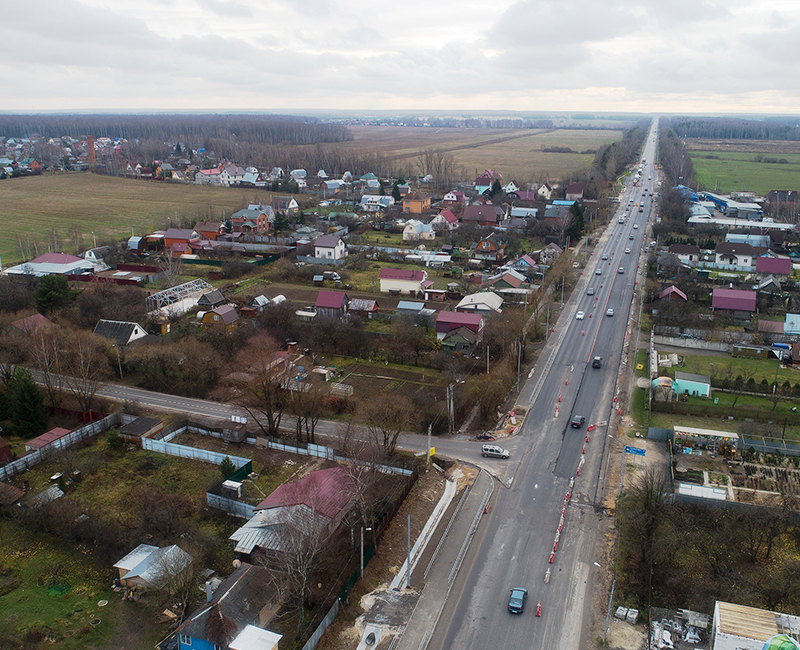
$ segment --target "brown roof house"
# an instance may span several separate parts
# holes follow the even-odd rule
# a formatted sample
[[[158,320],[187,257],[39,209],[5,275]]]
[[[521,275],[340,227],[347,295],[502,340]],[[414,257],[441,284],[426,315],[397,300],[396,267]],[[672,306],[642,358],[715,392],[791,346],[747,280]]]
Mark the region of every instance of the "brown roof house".
[[[465,224],[475,224],[487,227],[494,227],[505,218],[505,212],[501,207],[493,205],[473,205],[466,206],[462,216],[462,222]]]
[[[216,241],[217,237],[225,232],[224,225],[222,221],[207,221],[203,220],[195,224],[194,230],[200,235],[203,240]]]
[[[383,267],[380,271],[379,275],[380,287],[380,292],[399,295],[404,294],[416,295],[423,290],[423,285],[427,279],[427,272],[423,270],[406,269],[402,269]]]
[[[234,306],[228,305],[224,305],[203,313],[201,319],[201,323],[204,331],[213,328],[217,328],[222,330],[226,333],[230,333],[238,327],[238,314]]]
[[[569,201],[569,200],[578,201],[583,199],[584,191],[583,184],[569,184],[566,189],[565,199]]]
[[[756,312],[756,302],[757,294],[755,291],[724,288],[714,288],[712,294],[712,309],[715,313],[720,311],[729,313],[735,317],[745,319],[749,319],[752,312]]]
[[[431,197],[425,193],[419,192],[415,192],[403,198],[403,204],[402,209],[403,213],[421,214],[431,206]]]

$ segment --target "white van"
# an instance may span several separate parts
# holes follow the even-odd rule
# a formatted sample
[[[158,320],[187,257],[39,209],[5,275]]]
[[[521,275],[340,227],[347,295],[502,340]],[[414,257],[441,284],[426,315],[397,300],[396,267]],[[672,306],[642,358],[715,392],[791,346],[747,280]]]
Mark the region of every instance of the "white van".
[[[482,456],[486,457],[503,458],[510,458],[510,452],[499,446],[488,444],[482,445]]]

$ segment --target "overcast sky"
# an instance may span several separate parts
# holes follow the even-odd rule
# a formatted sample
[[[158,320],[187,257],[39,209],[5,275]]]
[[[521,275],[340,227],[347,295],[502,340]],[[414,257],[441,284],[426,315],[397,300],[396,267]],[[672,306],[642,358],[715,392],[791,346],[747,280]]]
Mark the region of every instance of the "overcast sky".
[[[685,113],[799,113],[800,109],[797,63],[800,52],[800,5],[797,0],[373,0],[369,2],[329,0],[0,0],[0,111],[77,110],[178,110],[392,109],[602,111]]]

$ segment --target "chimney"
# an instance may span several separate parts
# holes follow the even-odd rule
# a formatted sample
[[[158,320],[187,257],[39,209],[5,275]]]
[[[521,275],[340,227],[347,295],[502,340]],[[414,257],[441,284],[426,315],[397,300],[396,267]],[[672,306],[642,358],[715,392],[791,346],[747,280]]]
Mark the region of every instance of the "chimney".
[[[212,602],[211,601],[213,597],[213,591],[210,580],[207,580],[205,584],[206,597],[207,601],[208,602]]]

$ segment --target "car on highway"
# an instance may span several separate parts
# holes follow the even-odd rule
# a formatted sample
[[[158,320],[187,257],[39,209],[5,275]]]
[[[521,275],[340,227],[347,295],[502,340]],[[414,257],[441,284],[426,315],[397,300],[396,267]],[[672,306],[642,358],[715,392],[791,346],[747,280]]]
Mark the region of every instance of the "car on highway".
[[[630,235],[629,236],[629,240],[634,240],[634,235],[632,234]]]
[[[618,273],[620,274],[624,274],[624,269],[623,267],[619,267],[618,269]]]
[[[523,613],[528,593],[526,588],[519,587],[511,589],[508,604],[508,612],[515,614],[519,614]]]
[[[631,249],[630,248],[626,248],[624,252],[625,254],[629,254],[631,251]]]
[[[605,253],[603,253],[601,257],[602,260],[606,260],[608,259],[608,255]]]
[[[576,314],[576,320],[583,320],[585,316],[585,312],[583,311],[578,311]]]
[[[625,221],[624,217],[620,217],[618,220],[619,225],[620,224],[624,224],[625,222]]]
[[[633,229],[638,229],[638,224],[634,224],[633,227]]]
[[[639,212],[643,212],[643,206],[640,206],[639,208]]]
[[[602,270],[599,268],[597,268],[595,272],[595,275],[599,275],[598,276],[602,274]]]
[[[614,317],[614,309],[612,308],[608,308],[606,312],[606,316]]]
[[[595,290],[593,287],[589,287],[586,292],[587,295],[591,295],[590,296],[595,294]]]
[[[592,367],[595,368],[600,368],[602,364],[602,357],[596,355],[593,359],[592,363]]]
[[[486,444],[482,446],[482,457],[488,457],[501,458],[506,459],[510,457],[510,452],[507,450],[497,445]]]
[[[582,427],[585,422],[585,416],[579,415],[574,415],[571,421],[571,427],[579,429]]]

